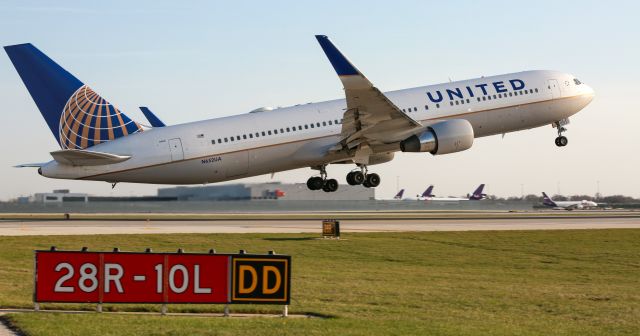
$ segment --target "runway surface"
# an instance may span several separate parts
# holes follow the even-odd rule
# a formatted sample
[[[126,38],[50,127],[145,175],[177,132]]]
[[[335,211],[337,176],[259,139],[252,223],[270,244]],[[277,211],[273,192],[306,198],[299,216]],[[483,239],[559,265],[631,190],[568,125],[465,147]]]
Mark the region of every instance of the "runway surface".
[[[452,213],[411,213],[386,214],[378,217],[375,213],[361,214],[356,217],[351,213],[345,213],[342,217],[354,219],[342,219],[340,213],[322,214],[309,214],[306,219],[304,214],[290,214],[291,220],[285,212],[275,216],[271,214],[262,219],[250,215],[244,220],[241,215],[232,219],[185,219],[179,220],[148,216],[153,220],[125,219],[118,217],[114,219],[55,220],[42,219],[38,220],[13,219],[0,221],[0,236],[49,235],[127,234],[211,233],[321,233],[321,218],[334,218],[341,221],[341,232],[391,232],[414,231],[468,231],[491,230],[545,230],[570,229],[640,228],[640,213],[622,212],[524,213],[496,213],[474,212]]]

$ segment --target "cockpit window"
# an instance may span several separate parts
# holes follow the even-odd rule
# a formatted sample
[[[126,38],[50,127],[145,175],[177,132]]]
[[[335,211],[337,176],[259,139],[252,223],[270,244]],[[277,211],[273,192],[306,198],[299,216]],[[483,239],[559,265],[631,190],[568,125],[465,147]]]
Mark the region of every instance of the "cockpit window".
[[[573,80],[576,85],[578,85],[582,84],[582,82],[576,78],[573,79]]]

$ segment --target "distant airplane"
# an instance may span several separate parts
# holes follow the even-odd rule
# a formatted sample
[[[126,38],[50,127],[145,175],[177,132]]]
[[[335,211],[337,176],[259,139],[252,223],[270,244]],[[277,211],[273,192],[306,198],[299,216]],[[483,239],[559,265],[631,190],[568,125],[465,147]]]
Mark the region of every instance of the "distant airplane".
[[[403,198],[402,199],[405,189],[401,189],[393,198],[395,200],[402,200]]]
[[[598,206],[598,204],[594,202],[586,200],[578,201],[555,201],[550,198],[545,192],[542,192],[543,198],[543,205],[557,209],[572,210],[577,209],[594,208]]]
[[[432,194],[432,191],[434,187],[433,185],[429,185],[425,191],[420,195],[416,195],[417,199],[420,200],[426,200],[430,198],[434,197],[436,196]]]
[[[485,199],[488,196],[482,192],[486,184],[481,184],[473,193],[467,194],[467,198],[457,197],[437,197],[431,193],[435,187],[432,185],[429,186],[422,195],[418,196],[418,200],[432,201],[443,202],[451,201],[455,202],[464,201],[473,201]]]
[[[31,44],[4,46],[5,50],[61,148],[50,153],[54,160],[43,163],[24,164],[17,167],[37,167],[40,175],[51,178],[106,181],[114,185],[119,182],[166,184],[202,184],[226,181],[306,167],[318,170],[319,174],[308,179],[307,185],[310,190],[337,191],[338,181],[327,176],[326,167],[330,164],[352,164],[357,167],[345,176],[349,184],[376,188],[381,182],[380,176],[369,171],[369,166],[391,161],[397,151],[440,155],[463,151],[471,147],[475,138],[518,131],[548,125],[557,126],[556,146],[566,146],[568,141],[563,134],[569,117],[586,107],[594,98],[594,91],[569,73],[545,70],[521,72],[382,93],[344,56],[326,36],[317,34],[316,38],[344,86],[344,99],[274,109],[260,108],[245,114],[177,125],[166,125],[147,108],[141,109],[153,127],[144,127],[130,118]]]

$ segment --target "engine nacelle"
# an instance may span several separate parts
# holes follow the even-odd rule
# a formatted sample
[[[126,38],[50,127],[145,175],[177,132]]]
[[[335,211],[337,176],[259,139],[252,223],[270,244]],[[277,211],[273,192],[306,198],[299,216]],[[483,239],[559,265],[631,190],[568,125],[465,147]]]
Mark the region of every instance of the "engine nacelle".
[[[427,127],[425,131],[419,134],[410,137],[400,142],[400,147],[403,152],[428,152],[434,155],[446,154],[463,151],[472,147],[474,136],[473,128],[467,120],[461,119],[453,119],[439,122],[438,122]]]

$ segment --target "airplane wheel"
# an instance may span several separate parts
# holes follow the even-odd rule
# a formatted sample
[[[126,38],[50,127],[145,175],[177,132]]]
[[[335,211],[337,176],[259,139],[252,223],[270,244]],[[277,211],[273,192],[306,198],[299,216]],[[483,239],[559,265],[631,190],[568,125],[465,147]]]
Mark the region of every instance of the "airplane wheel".
[[[346,177],[346,179],[348,184],[353,186],[359,184],[354,180],[353,176],[355,172],[349,172]]]
[[[567,145],[568,143],[568,139],[564,136],[560,136],[558,141],[560,146],[563,147]]]
[[[564,136],[560,136],[556,138],[555,141],[556,146],[561,147],[563,147],[567,145],[568,143],[568,139]]]
[[[370,187],[376,187],[380,185],[381,180],[378,174],[373,173],[371,174],[367,174],[366,177],[365,183],[368,183]]]
[[[319,190],[323,188],[324,184],[324,180],[320,177],[312,177],[308,179],[307,184],[308,189],[313,190]]]
[[[369,181],[365,179],[365,181],[361,184],[366,188],[371,188],[372,186],[369,182]]]
[[[329,179],[327,180],[326,180],[322,189],[323,191],[328,192],[334,192],[338,190],[338,185],[339,187],[337,180],[333,179]]]
[[[365,180],[365,175],[361,172],[359,171],[355,171],[350,173],[353,184],[351,185],[362,185]]]

